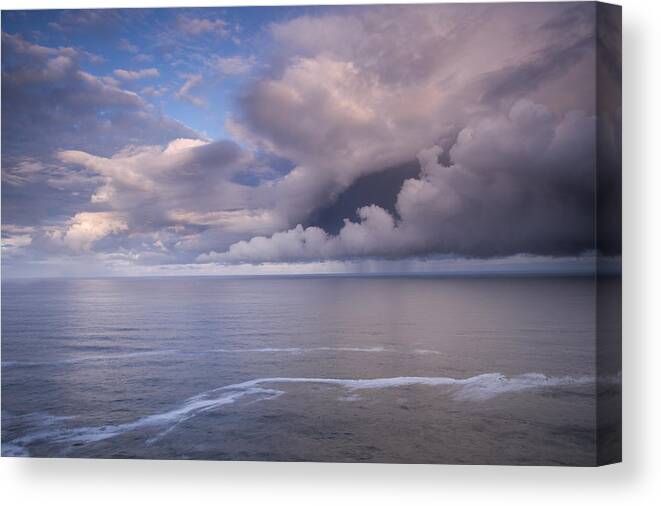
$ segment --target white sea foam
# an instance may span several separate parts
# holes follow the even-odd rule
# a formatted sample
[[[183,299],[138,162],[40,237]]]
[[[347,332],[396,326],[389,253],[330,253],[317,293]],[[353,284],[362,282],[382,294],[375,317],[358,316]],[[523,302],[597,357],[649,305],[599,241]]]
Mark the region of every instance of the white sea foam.
[[[197,395],[186,400],[179,406],[171,410],[146,416],[130,422],[114,425],[108,425],[93,427],[77,427],[71,428],[63,427],[56,429],[41,430],[30,433],[15,439],[9,443],[15,447],[24,447],[38,442],[59,443],[92,443],[115,437],[133,430],[154,427],[167,427],[164,431],[151,438],[148,442],[153,442],[164,435],[182,422],[200,413],[218,408],[235,402],[242,397],[260,395],[267,399],[282,394],[282,391],[253,387],[246,388],[221,395],[212,395],[216,390]]]
[[[412,351],[416,354],[427,355],[443,355],[445,354],[441,352],[436,350],[424,349],[415,349]]]
[[[339,400],[359,401],[358,392],[365,390],[399,388],[417,385],[448,388],[453,399],[464,401],[484,401],[504,394],[553,388],[570,387],[594,384],[595,378],[587,376],[572,377],[568,376],[552,377],[537,373],[529,373],[508,377],[499,373],[487,373],[467,378],[437,377],[402,377],[363,379],[284,377],[260,378],[223,386],[186,399],[181,405],[167,411],[146,416],[131,422],[114,425],[50,429],[29,433],[3,445],[3,454],[12,454],[32,444],[41,442],[56,443],[92,443],[115,437],[130,431],[147,428],[162,428],[160,432],[145,441],[149,444],[155,442],[185,421],[198,415],[236,402],[241,399],[253,397],[253,401],[272,399],[286,393],[281,386],[288,384],[322,384],[340,387],[348,390]],[[607,382],[619,383],[619,375],[600,379]]]
[[[463,379],[447,377],[404,377],[364,379],[306,378],[262,378],[220,388],[217,390],[240,390],[266,384],[306,383],[325,384],[340,386],[354,391],[361,390],[395,388],[417,385],[436,386],[448,386],[453,388],[453,397],[462,400],[486,400],[502,394],[534,389],[588,384],[594,382],[593,378],[587,376],[575,377],[551,377],[538,373],[531,373],[508,377],[498,373],[487,373]]]

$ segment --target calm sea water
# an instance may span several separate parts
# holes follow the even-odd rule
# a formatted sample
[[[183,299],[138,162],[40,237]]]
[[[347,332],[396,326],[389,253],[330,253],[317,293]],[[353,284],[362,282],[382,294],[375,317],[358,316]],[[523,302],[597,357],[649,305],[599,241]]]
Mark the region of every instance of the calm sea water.
[[[98,279],[11,281],[2,284],[2,454],[61,457],[276,460],[591,465],[595,463],[595,290],[593,280],[561,278],[463,279],[424,277],[199,278]],[[608,396],[619,396],[616,378]]]

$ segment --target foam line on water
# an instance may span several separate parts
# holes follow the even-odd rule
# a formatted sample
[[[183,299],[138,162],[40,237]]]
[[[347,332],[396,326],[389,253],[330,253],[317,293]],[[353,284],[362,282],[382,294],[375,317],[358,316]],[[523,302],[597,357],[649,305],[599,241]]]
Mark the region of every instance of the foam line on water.
[[[443,355],[445,354],[441,352],[436,350],[426,349],[415,349],[412,351],[416,354],[423,355]]]
[[[113,425],[51,429],[33,432],[17,438],[3,445],[2,454],[15,454],[31,444],[43,442],[52,443],[92,443],[115,437],[133,430],[147,428],[161,428],[159,433],[145,441],[149,444],[156,441],[183,422],[200,414],[230,404],[247,397],[255,397],[254,401],[272,399],[286,392],[273,387],[289,384],[324,384],[345,388],[350,395],[338,398],[356,400],[356,392],[367,390],[398,388],[416,385],[450,388],[453,399],[465,401],[484,401],[503,394],[542,389],[588,385],[596,383],[594,377],[586,376],[572,377],[568,376],[554,377],[538,373],[529,373],[509,377],[499,373],[486,373],[467,378],[437,377],[401,377],[362,379],[319,378],[297,377],[281,377],[259,378],[219,387],[188,398],[180,405],[165,412],[148,415],[131,422]],[[600,378],[599,383],[620,383],[620,376]]]
[[[230,354],[235,353],[239,354],[250,353],[279,353],[300,354],[318,352],[346,352],[369,353],[396,353],[407,354],[407,350],[400,350],[378,346],[374,347],[352,347],[348,346],[332,347],[325,347],[273,347],[251,348],[215,348],[194,353],[226,353]],[[119,360],[178,353],[185,355],[191,353],[173,349],[159,350],[87,356],[56,360],[44,361],[4,361],[0,364],[5,368],[15,367],[56,366],[89,362]],[[427,354],[444,355],[437,350],[420,349],[413,349],[412,354]]]
[[[465,400],[485,400],[502,394],[540,388],[582,385],[594,382],[594,378],[588,376],[574,377],[549,377],[540,373],[529,373],[508,377],[500,373],[487,373],[463,379],[448,377],[404,377],[365,379],[307,378],[260,378],[237,384],[221,387],[216,390],[238,390],[255,387],[265,384],[309,383],[334,385],[346,388],[353,391],[362,390],[396,388],[415,385],[438,386],[447,386],[454,387],[454,398]]]
[[[294,354],[324,351],[328,351],[332,352],[339,351],[358,352],[375,353],[396,351],[380,347],[296,347],[284,347],[280,348],[276,347],[265,347],[261,348],[245,348],[241,349],[221,348],[217,348],[210,350],[210,352],[221,353],[290,353]]]
[[[137,358],[145,356],[153,356],[177,353],[179,350],[170,349],[168,350],[157,350],[145,351],[99,355],[76,357],[65,359],[45,361],[4,361],[1,363],[2,367],[29,367],[49,365],[62,365],[87,362],[90,361],[103,361],[118,360],[132,358]]]
[[[166,430],[151,439],[152,442],[171,430],[179,424],[200,413],[233,403],[243,397],[251,395],[259,395],[269,398],[282,394],[281,391],[256,387],[247,387],[238,391],[228,392],[221,395],[211,395],[214,391],[207,392],[191,397],[178,406],[168,411],[145,416],[134,421],[115,425],[108,425],[92,427],[75,427],[71,428],[63,427],[57,429],[39,430],[14,439],[8,443],[14,452],[18,448],[23,448],[35,443],[92,443],[115,437],[137,429],[166,427]],[[5,452],[5,443],[3,443],[3,455]]]
[[[410,351],[400,349],[381,347],[383,346],[371,347],[352,347],[348,346],[330,347],[320,347],[273,347],[251,348],[216,348],[208,351],[215,353],[283,353],[298,354],[318,352],[347,352],[370,353],[392,353],[405,354],[428,355],[446,355],[440,351],[429,349],[414,349]]]

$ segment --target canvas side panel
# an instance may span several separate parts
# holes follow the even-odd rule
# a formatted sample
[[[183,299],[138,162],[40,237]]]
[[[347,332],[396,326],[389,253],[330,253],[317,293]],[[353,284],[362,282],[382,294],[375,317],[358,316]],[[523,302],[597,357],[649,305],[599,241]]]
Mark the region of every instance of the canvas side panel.
[[[621,147],[621,119],[622,115],[621,82],[622,57],[621,50],[621,6],[597,3],[596,102],[597,117],[596,162],[596,236],[597,262],[596,289],[597,375],[597,465],[603,465],[621,461],[621,439],[622,435],[621,400],[622,333],[621,316],[622,186]]]

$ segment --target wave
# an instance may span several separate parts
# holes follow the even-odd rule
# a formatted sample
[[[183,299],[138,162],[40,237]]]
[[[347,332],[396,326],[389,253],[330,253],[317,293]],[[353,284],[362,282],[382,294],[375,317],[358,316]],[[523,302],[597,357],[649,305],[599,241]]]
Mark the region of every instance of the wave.
[[[187,355],[191,354],[196,355],[207,353],[235,353],[239,354],[250,353],[278,353],[299,354],[319,352],[347,352],[370,353],[396,353],[405,354],[410,353],[405,350],[381,347],[360,347],[341,346],[337,347],[273,347],[251,348],[217,348],[193,352],[188,352],[174,349],[145,351],[104,355],[83,356],[66,359],[43,361],[5,361],[1,362],[2,367],[24,367],[47,366],[74,364],[89,362],[118,360],[160,355],[175,354]],[[411,353],[420,354],[435,354],[442,355],[442,353],[434,350],[414,349]]]
[[[262,348],[249,348],[239,349],[217,348],[208,351],[218,353],[290,353],[295,354],[324,351],[328,351],[332,352],[339,351],[375,353],[386,352],[392,352],[397,350],[387,349],[383,347],[286,347],[284,348],[268,347]]]
[[[448,377],[402,377],[367,379],[306,378],[261,378],[222,387],[214,391],[229,390],[240,390],[266,384],[306,383],[336,385],[354,391],[376,389],[398,388],[415,385],[436,386],[443,386],[454,387],[453,398],[464,400],[485,400],[507,393],[533,389],[580,385],[594,383],[594,378],[589,376],[573,377],[549,377],[540,373],[530,373],[509,377],[499,373],[487,373],[463,379]]]
[[[294,354],[316,352],[340,352],[344,351],[349,352],[382,353],[393,353],[406,354],[410,353],[422,355],[443,355],[445,354],[437,350],[425,349],[414,349],[410,351],[392,348],[387,348],[382,346],[372,347],[360,347],[341,346],[337,347],[287,347],[279,348],[275,347],[253,348],[240,349],[218,348],[210,350],[210,352],[223,353],[290,353]]]
[[[2,457],[29,457],[30,455],[28,449],[25,447],[17,444],[11,443],[6,443],[2,442]]]
[[[208,392],[189,398],[181,405],[171,410],[146,416],[131,422],[113,425],[107,425],[92,427],[80,427],[40,430],[19,437],[7,443],[2,443],[2,453],[5,454],[6,445],[10,452],[15,452],[32,444],[41,442],[54,443],[69,443],[88,444],[119,436],[124,433],[143,428],[157,427],[166,427],[166,430],[161,432],[147,441],[149,443],[155,441],[172,430],[179,424],[196,415],[235,402],[243,397],[251,395],[261,395],[271,398],[282,394],[281,391],[254,387],[250,387],[238,391],[215,397],[211,397]]]
[[[18,423],[25,424],[29,426],[46,426],[53,425],[76,418],[75,416],[63,416],[55,415],[45,412],[34,412],[21,415],[16,415],[3,410],[2,413],[2,417],[3,421],[11,423]]]
[[[103,355],[84,356],[65,359],[45,361],[3,361],[1,364],[2,367],[29,367],[49,365],[62,365],[87,362],[90,361],[106,361],[131,358],[136,358],[144,356],[150,356],[177,353],[179,350],[154,350],[150,351],[146,351],[123,353]]]
[[[288,384],[322,384],[340,387],[346,390],[339,400],[360,400],[359,392],[367,390],[399,388],[417,385],[448,388],[452,399],[463,401],[484,401],[505,394],[518,392],[595,384],[595,378],[589,376],[569,377],[553,377],[538,373],[529,373],[509,377],[499,373],[486,373],[467,378],[437,377],[400,377],[365,379],[314,378],[300,377],[282,377],[260,378],[219,387],[186,399],[182,404],[170,410],[146,416],[131,422],[93,427],[80,427],[39,430],[17,438],[2,445],[2,455],[21,454],[28,445],[41,442],[88,444],[119,436],[132,430],[150,428],[162,429],[157,434],[145,440],[146,444],[152,444],[176,428],[179,424],[198,415],[236,402],[244,398],[252,397],[254,402],[273,399],[286,393],[282,386]],[[619,383],[620,376],[601,378],[598,382]]]
[[[415,349],[414,348],[413,353],[423,355],[431,354],[432,355],[445,355],[445,354],[441,352],[436,350],[424,349]]]

